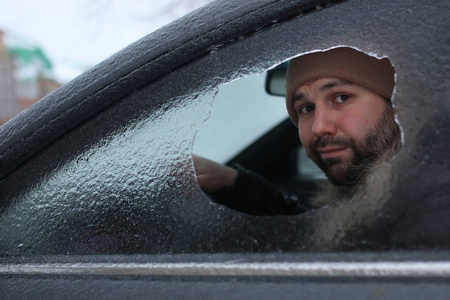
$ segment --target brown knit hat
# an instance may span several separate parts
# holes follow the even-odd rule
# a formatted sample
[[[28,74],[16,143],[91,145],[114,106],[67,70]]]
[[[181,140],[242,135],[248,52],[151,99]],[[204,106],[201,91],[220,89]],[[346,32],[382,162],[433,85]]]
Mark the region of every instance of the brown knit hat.
[[[375,58],[357,50],[347,47],[339,47],[327,51],[310,53],[291,60],[288,68],[286,82],[287,86],[286,103],[288,112],[292,121],[297,125],[297,114],[294,110],[293,103],[293,96],[297,89],[302,85],[320,78],[327,77],[334,77],[355,83],[377,94],[389,99],[391,98],[394,86],[394,69],[387,58],[379,59]]]

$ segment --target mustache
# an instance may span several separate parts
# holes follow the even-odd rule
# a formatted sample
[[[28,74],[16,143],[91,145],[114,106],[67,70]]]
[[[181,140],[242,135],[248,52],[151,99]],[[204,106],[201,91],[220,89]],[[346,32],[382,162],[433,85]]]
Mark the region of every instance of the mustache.
[[[350,147],[352,146],[352,142],[350,138],[346,137],[319,137],[318,139],[311,143],[310,147],[312,151],[317,152],[318,152],[318,149],[326,147],[336,146],[345,147]]]

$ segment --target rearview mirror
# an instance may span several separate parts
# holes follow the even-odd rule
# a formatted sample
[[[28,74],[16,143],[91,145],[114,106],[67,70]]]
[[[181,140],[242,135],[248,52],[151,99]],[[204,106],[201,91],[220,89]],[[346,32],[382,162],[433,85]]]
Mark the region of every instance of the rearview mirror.
[[[288,64],[288,62],[285,62],[272,69],[267,72],[265,87],[267,93],[271,95],[279,96],[283,96],[283,98],[286,94],[286,76]]]

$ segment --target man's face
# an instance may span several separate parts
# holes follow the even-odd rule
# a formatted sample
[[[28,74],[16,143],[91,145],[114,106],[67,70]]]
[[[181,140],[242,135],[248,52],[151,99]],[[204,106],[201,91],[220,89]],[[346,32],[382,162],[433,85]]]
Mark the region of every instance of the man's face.
[[[336,78],[327,77],[313,81],[299,87],[294,95],[294,108],[298,115],[299,137],[308,155],[325,173],[330,181],[336,185],[353,185],[358,183],[362,175],[377,157],[398,138],[398,128],[394,120],[393,109],[386,99],[358,85]]]

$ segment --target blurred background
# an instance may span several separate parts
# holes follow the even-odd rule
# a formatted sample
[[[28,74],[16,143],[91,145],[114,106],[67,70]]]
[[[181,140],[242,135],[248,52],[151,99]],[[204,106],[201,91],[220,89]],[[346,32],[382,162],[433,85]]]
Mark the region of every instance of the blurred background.
[[[31,0],[0,0],[0,126],[19,113],[46,95],[131,43],[178,18],[206,4],[212,0],[95,0],[45,0],[41,1]]]

